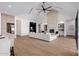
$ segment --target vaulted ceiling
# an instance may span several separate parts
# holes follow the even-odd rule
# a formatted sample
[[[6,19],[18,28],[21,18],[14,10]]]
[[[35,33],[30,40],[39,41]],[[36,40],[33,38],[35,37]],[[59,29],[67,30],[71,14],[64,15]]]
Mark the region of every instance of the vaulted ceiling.
[[[40,3],[42,2],[0,2],[0,12],[5,13],[7,13],[13,15],[19,15],[28,14],[28,13],[31,9],[32,8],[40,8]],[[50,6],[51,5],[53,8],[53,9],[57,9],[56,10],[60,12],[58,13],[63,13],[61,14],[66,15],[65,18],[70,17],[74,18],[72,17],[76,15],[75,14],[77,9],[76,6],[77,8],[78,4],[77,2],[48,2]],[[34,14],[34,11],[33,12]]]
[[[33,7],[34,7],[40,3],[37,3],[33,2],[35,3],[29,2],[0,2],[0,12],[6,13],[14,15],[19,15],[23,14],[28,13],[29,10]]]

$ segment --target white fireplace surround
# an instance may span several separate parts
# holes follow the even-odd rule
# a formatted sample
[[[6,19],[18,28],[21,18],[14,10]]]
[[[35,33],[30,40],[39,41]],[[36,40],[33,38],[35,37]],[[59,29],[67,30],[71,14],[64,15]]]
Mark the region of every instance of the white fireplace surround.
[[[57,39],[57,36],[59,36],[55,34],[51,35],[51,33],[38,33],[30,32],[29,35],[29,37],[31,37],[43,40],[47,41],[51,41]]]

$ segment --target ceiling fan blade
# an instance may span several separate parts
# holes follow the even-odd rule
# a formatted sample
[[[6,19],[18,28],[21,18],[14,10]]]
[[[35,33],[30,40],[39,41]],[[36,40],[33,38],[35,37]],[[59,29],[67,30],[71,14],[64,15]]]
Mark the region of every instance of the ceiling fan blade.
[[[33,8],[31,8],[29,12],[29,14],[32,12]]]
[[[42,3],[45,4],[45,2]]]
[[[38,10],[43,10],[41,9],[35,9]]]
[[[43,5],[42,6],[44,13],[46,13],[46,10]]]
[[[45,13],[46,13],[45,9],[44,12]]]
[[[42,4],[41,6],[43,9],[44,11],[44,6]]]
[[[43,5],[45,5],[45,2],[43,2]]]
[[[46,10],[50,8],[52,8],[52,6],[50,6],[46,8]]]

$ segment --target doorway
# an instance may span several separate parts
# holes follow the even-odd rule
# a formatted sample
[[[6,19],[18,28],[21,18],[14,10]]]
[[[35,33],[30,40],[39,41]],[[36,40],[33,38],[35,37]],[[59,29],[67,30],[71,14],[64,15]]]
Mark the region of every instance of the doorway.
[[[20,36],[21,34],[21,21],[20,20],[16,20],[16,36]]]

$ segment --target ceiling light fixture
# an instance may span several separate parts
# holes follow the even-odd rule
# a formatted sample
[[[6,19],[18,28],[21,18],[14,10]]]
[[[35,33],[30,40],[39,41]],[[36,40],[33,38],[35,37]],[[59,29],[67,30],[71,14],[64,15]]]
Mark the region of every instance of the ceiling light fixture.
[[[64,21],[60,21],[59,23],[64,23]]]
[[[13,5],[8,5],[9,8],[13,7],[11,6]]]

